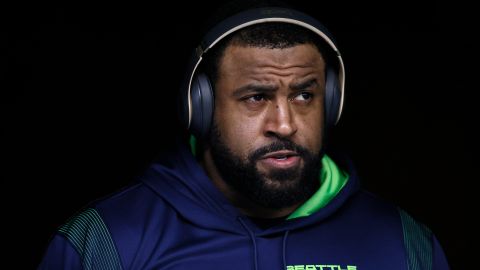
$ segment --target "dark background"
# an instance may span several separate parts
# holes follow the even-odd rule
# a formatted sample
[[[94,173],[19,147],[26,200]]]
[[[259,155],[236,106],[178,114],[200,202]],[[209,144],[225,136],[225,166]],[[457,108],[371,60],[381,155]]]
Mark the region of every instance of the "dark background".
[[[92,200],[106,195],[129,183],[180,132],[174,109],[175,97],[183,72],[184,65],[197,41],[199,25],[218,3],[213,1],[200,3],[173,3],[173,7],[131,5],[100,6],[96,5],[43,6],[0,6],[0,145],[3,218],[7,261],[16,268],[34,268],[38,264],[48,242],[57,227],[78,210]],[[476,215],[473,186],[479,177],[474,172],[474,128],[477,123],[470,59],[472,27],[467,7],[407,2],[386,4],[308,1],[300,1],[298,6],[321,20],[334,35],[345,60],[347,72],[345,111],[334,136],[334,144],[343,149],[354,159],[366,188],[403,208],[434,231],[445,250],[453,269],[466,269],[472,259],[465,254],[473,248],[473,228],[470,216]]]

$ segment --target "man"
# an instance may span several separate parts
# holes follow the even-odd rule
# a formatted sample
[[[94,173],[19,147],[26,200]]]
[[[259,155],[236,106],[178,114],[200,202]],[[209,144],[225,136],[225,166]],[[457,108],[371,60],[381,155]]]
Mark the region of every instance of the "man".
[[[198,143],[190,149],[183,144],[159,158],[141,178],[140,182],[108,198],[95,203],[62,226],[52,241],[39,269],[324,269],[352,270],[375,269],[449,269],[440,246],[431,232],[401,210],[359,189],[358,179],[351,165],[341,166],[343,159],[331,157],[325,152],[328,132],[340,116],[343,91],[343,62],[328,33],[308,16],[286,9],[262,8],[248,11],[229,18],[213,28],[202,43],[188,73],[183,98],[185,122]]]

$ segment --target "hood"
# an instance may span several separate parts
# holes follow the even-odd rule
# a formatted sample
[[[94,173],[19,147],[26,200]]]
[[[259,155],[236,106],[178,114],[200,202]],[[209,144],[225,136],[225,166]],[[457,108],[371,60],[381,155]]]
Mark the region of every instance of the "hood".
[[[301,227],[320,222],[334,213],[359,189],[359,182],[353,166],[345,159],[348,175],[348,179],[339,189],[326,204],[315,206],[313,199],[327,193],[322,187],[309,201],[294,212],[286,221],[279,225],[264,230],[260,229],[234,207],[220,191],[216,188],[203,169],[192,154],[188,145],[184,143],[178,143],[172,149],[163,153],[147,171],[141,180],[184,218],[196,226],[239,234],[245,234],[246,227],[257,236],[267,235],[282,232],[291,231]],[[325,173],[320,173],[321,177],[325,177]]]

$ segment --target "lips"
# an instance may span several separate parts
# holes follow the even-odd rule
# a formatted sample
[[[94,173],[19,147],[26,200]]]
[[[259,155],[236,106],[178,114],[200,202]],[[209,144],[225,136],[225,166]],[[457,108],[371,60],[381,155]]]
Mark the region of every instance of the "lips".
[[[274,158],[275,159],[286,159],[293,156],[298,156],[298,153],[293,151],[286,150],[282,150],[280,151],[272,152],[267,154],[262,157],[262,159]]]
[[[285,169],[294,167],[299,166],[300,162],[300,157],[298,153],[293,151],[285,150],[280,151],[272,152],[265,155],[259,160],[260,166],[269,169]]]

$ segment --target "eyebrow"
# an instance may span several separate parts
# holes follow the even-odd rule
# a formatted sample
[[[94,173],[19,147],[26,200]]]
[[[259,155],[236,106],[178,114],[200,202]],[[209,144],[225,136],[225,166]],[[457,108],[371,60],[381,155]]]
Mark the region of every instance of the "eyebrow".
[[[251,84],[249,84],[238,88],[233,92],[233,96],[236,97],[241,97],[248,93],[252,92],[259,93],[270,93],[275,92],[278,88],[277,86],[269,85]]]
[[[277,86],[271,85],[264,85],[258,84],[252,83],[254,84],[249,84],[238,88],[233,92],[233,96],[238,98],[243,96],[251,92],[262,94],[260,93],[270,93],[275,92],[278,88]],[[303,82],[291,84],[289,87],[293,90],[295,91],[299,91],[304,90],[312,86],[314,86],[318,85],[316,77],[312,79]]]
[[[317,79],[315,78],[302,82],[296,83],[290,85],[290,88],[296,91],[304,90],[309,88],[313,86],[317,86],[318,84]]]

